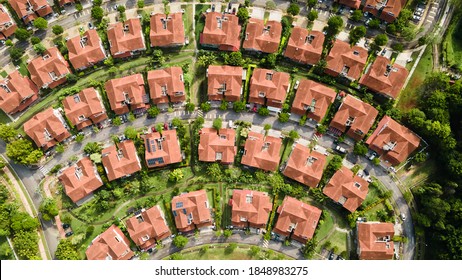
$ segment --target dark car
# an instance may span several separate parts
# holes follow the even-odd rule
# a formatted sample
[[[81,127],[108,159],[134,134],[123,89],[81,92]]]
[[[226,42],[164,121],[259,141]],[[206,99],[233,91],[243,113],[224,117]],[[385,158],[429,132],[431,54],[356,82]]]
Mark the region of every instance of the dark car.
[[[212,4],[211,9],[212,12],[215,12],[215,4]]]
[[[366,176],[369,176],[369,171],[366,169],[363,170],[363,171]]]
[[[73,235],[73,232],[71,231],[68,232],[64,235],[67,237],[71,237],[69,236]]]
[[[335,259],[334,258],[334,254],[335,253],[331,252],[330,251],[328,259],[331,260]]]
[[[165,122],[164,125],[164,129],[167,130],[169,129],[169,126],[167,122]]]
[[[70,225],[65,223],[62,224],[63,229],[66,229],[70,227]]]
[[[381,53],[381,56],[384,56],[386,53],[388,51],[384,48]]]
[[[344,260],[344,258],[339,255],[338,255],[336,259],[339,260]]]

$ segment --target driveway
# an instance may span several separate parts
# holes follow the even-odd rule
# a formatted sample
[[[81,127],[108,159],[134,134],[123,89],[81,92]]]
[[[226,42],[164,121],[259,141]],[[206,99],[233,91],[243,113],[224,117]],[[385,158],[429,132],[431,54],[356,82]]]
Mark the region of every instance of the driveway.
[[[250,13],[250,17],[253,18],[259,19],[263,20],[264,18],[265,9],[264,8],[256,7],[252,7],[252,12]]]
[[[268,20],[272,20],[275,21],[280,22],[282,18],[282,12],[277,10],[272,10],[274,11],[270,11],[270,12]]]

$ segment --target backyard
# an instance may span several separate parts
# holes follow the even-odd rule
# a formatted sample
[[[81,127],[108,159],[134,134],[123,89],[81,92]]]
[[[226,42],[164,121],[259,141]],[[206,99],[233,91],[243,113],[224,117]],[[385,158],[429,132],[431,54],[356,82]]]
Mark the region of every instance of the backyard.
[[[447,30],[444,40],[442,44],[443,51],[443,55],[448,66],[452,67],[462,72],[462,35],[460,31],[462,27],[462,11],[454,16],[454,20],[452,20],[450,25]]]

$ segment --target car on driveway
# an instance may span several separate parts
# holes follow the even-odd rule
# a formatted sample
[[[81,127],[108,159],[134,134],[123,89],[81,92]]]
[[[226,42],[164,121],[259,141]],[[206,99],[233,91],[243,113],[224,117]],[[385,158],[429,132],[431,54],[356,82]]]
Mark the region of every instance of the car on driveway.
[[[403,213],[401,213],[400,216],[403,221],[407,220],[406,219],[406,215]]]
[[[62,226],[63,229],[67,229],[71,226],[69,224],[63,223]]]
[[[70,231],[65,234],[66,237],[71,237],[69,236],[73,235],[73,231]]]
[[[335,149],[336,151],[340,153],[345,154],[347,153],[346,149],[340,146],[336,146]]]
[[[374,152],[367,158],[372,161],[376,156],[377,158],[377,153]]]

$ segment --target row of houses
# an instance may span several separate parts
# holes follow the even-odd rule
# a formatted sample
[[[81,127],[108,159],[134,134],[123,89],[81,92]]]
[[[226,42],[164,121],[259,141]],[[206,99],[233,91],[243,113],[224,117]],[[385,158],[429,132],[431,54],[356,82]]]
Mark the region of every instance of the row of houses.
[[[362,3],[363,5],[363,11],[370,13],[376,17],[389,23],[395,21],[398,17],[402,9],[405,7],[407,0],[338,0],[339,3],[350,7],[354,9],[359,9]]]

